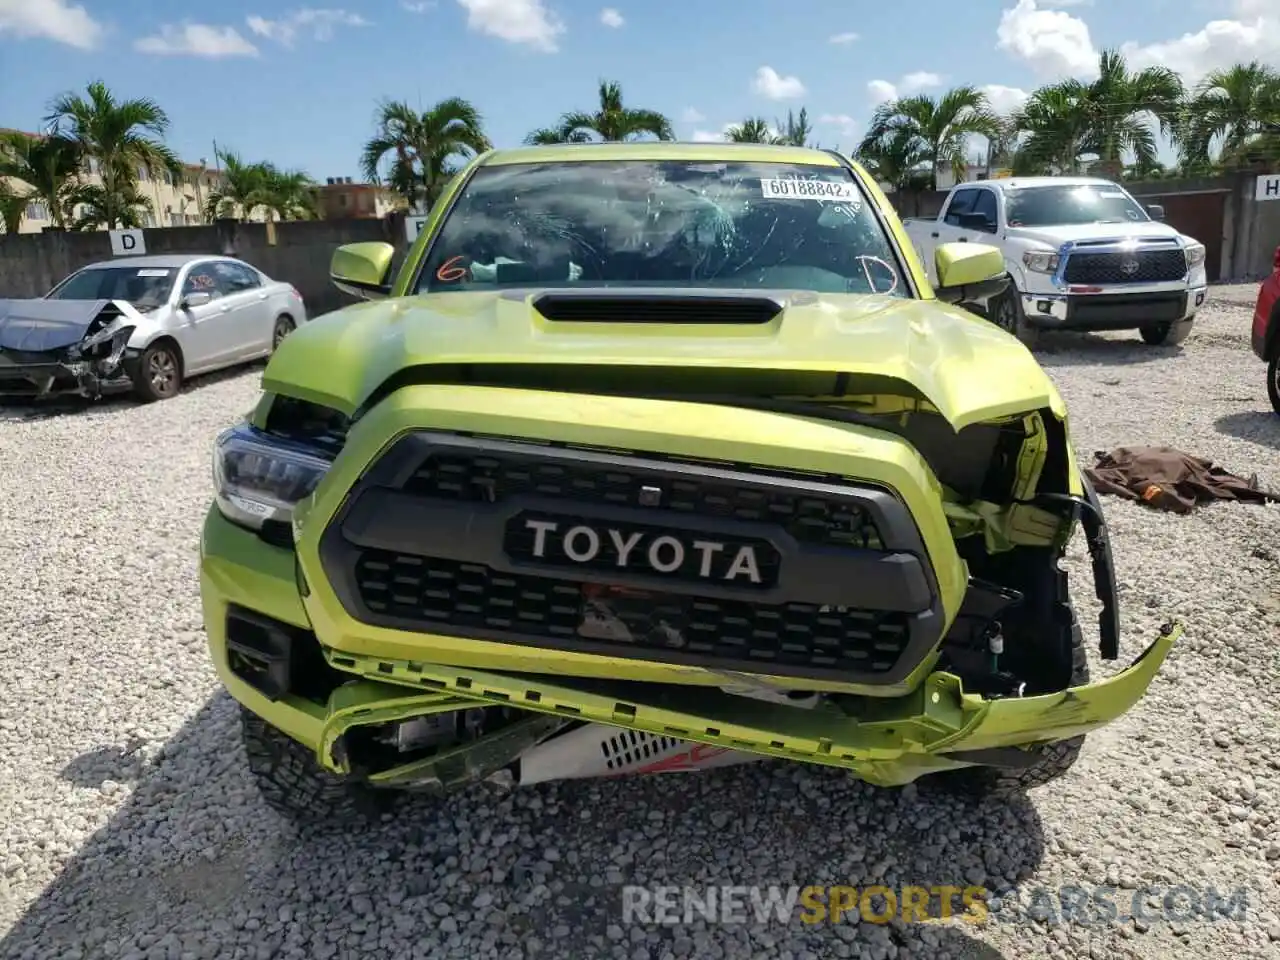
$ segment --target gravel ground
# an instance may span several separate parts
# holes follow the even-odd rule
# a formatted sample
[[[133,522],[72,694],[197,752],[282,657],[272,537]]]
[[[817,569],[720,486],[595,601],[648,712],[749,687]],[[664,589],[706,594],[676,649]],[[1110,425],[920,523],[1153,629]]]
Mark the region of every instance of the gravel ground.
[[[1136,711],[1090,739],[1070,776],[1013,804],[977,804],[912,789],[881,792],[832,771],[769,763],[688,777],[546,786],[503,798],[472,792],[445,808],[423,802],[391,821],[344,834],[295,834],[263,806],[247,777],[233,704],[220,693],[205,657],[194,559],[199,525],[210,494],[207,442],[255,401],[260,369],[200,382],[173,401],[142,408],[126,402],[36,419],[26,410],[0,410],[0,653],[11,666],[0,699],[0,956],[7,958],[151,958],[702,957],[1275,957],[1280,951],[1280,652],[1280,508],[1221,504],[1181,518],[1110,500],[1106,503],[1120,570],[1126,658],[1136,654],[1172,614],[1185,619],[1189,633]],[[1168,443],[1280,488],[1280,422],[1267,411],[1262,367],[1248,351],[1248,289],[1218,291],[1184,348],[1145,348],[1133,335],[1062,337],[1047,344],[1042,357],[1069,401],[1080,456],[1121,444]],[[1024,902],[1035,888],[1115,886],[1122,915],[1136,887],[1153,886],[1157,898],[1176,883],[1248,891],[1245,920],[1207,921],[1174,902],[1181,920],[1051,924],[1041,920],[935,924],[621,925],[620,885],[877,883],[1020,885]],[[1075,581],[1090,582],[1079,546],[1070,559]]]

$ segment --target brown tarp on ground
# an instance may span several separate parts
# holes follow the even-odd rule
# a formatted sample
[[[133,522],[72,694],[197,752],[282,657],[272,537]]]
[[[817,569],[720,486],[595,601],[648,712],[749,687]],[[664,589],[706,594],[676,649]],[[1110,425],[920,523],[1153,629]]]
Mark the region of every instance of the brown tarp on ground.
[[[1095,452],[1095,466],[1084,471],[1099,494],[1112,494],[1176,513],[1189,513],[1197,504],[1214,500],[1224,500],[1253,503],[1280,502],[1280,495],[1259,489],[1257,476],[1246,479],[1233,475],[1210,460],[1193,456],[1169,447],[1121,447],[1107,453]]]

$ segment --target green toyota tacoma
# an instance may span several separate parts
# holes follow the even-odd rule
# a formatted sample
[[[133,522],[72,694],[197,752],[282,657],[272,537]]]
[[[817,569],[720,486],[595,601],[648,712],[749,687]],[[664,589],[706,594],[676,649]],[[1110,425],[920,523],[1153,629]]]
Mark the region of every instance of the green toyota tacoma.
[[[313,320],[285,341],[267,366],[260,403],[214,443],[215,498],[202,534],[202,597],[209,649],[222,682],[241,707],[248,762],[268,803],[304,820],[374,809],[405,791],[444,792],[480,782],[508,787],[559,779],[693,770],[770,758],[835,766],[882,787],[929,780],[1001,791],[1042,785],[1070,768],[1087,733],[1119,717],[1142,697],[1182,628],[1170,624],[1127,667],[1093,683],[1061,558],[1078,524],[1090,550],[1102,661],[1119,657],[1119,616],[1110,547],[1098,501],[1074,461],[1062,399],[1026,347],[981,317],[980,305],[1008,282],[999,250],[969,242],[938,247],[934,289],[884,194],[862,168],[833,152],[779,146],[660,143],[553,145],[480,155],[449,186],[396,270],[390,244],[356,243],[334,252],[332,281],[367,301]]]

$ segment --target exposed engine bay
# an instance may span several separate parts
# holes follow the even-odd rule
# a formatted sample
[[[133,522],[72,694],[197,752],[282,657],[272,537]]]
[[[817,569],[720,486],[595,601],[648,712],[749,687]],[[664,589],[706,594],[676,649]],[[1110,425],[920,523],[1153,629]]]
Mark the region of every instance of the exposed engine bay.
[[[130,304],[117,300],[82,301],[74,300],[28,299],[24,300],[0,300],[0,396],[42,398],[73,395],[90,399],[133,387],[128,365],[136,358],[127,345],[142,316]]]

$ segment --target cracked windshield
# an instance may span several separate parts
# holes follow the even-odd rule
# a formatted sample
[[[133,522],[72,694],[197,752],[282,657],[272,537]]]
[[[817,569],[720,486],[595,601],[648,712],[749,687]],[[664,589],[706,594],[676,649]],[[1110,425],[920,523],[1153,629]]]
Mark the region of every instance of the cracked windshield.
[[[778,163],[628,161],[498,165],[477,171],[446,218],[418,278],[417,292],[537,285],[543,287],[586,285],[810,290],[825,293],[910,295],[901,281],[898,262],[878,218],[849,173],[842,168]]]

